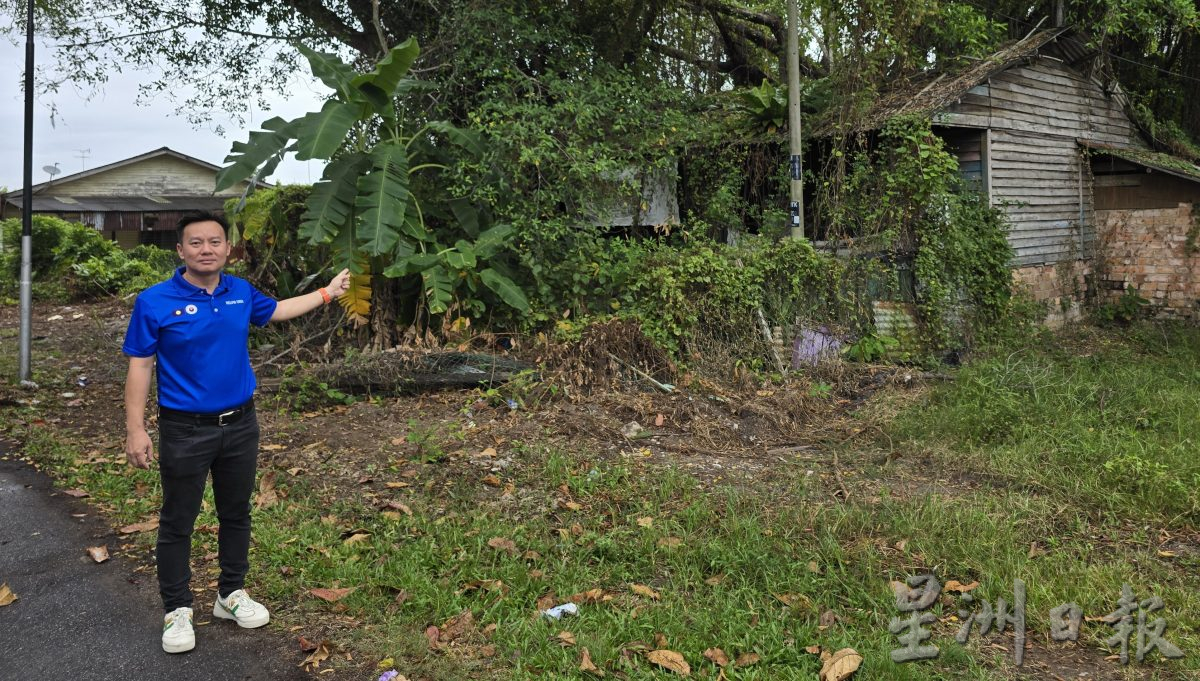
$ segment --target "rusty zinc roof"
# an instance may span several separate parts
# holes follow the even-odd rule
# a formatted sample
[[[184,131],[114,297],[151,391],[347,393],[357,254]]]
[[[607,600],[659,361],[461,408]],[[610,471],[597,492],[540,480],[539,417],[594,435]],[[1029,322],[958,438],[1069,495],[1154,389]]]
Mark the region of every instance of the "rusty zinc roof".
[[[1063,38],[1062,44],[1056,48],[1068,62],[1082,61],[1090,55],[1070,28],[1057,28],[1034,32],[1022,39],[1009,44],[987,57],[953,71],[923,73],[881,94],[876,103],[863,117],[840,128],[836,122],[824,122],[814,127],[812,137],[823,137],[839,133],[857,132],[881,128],[889,119],[914,114],[929,114],[948,107],[960,99],[972,88],[986,81],[993,75],[1037,54],[1045,47]]]
[[[1186,160],[1169,154],[1139,149],[1120,148],[1078,138],[1077,143],[1090,150],[1095,154],[1116,157],[1145,167],[1163,172],[1195,182],[1200,182],[1200,167]]]

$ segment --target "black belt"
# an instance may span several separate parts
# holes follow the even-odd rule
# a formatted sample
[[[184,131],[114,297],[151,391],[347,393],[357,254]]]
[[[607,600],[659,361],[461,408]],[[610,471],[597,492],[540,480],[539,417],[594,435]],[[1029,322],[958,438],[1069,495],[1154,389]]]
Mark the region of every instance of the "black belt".
[[[246,415],[254,411],[254,401],[252,399],[239,406],[219,413],[192,413],[171,409],[160,405],[159,410],[160,419],[165,418],[177,422],[192,423],[198,425],[211,425],[224,426],[229,425],[239,420]]]

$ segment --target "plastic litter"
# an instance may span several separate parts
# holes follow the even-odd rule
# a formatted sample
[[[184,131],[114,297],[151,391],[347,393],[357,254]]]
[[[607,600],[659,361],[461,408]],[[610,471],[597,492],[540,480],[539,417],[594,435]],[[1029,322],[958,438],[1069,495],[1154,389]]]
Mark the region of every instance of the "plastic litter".
[[[541,611],[542,616],[547,618],[556,620],[560,619],[565,615],[576,615],[578,612],[578,606],[574,603],[566,603]]]

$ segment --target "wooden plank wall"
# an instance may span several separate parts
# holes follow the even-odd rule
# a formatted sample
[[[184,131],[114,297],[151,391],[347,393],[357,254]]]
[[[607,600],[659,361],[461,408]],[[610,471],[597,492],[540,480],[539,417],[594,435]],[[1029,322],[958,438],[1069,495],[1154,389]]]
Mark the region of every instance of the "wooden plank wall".
[[[1092,194],[1085,161],[1075,140],[1085,139],[1121,147],[1148,148],[1116,99],[1107,97],[1099,85],[1052,58],[1040,57],[997,74],[986,85],[974,88],[960,102],[935,115],[934,124],[991,130],[988,158],[991,172],[988,182],[993,202],[1005,210],[1011,222],[1010,240],[1015,250],[1015,266],[1044,264],[1090,256],[1095,236]]]
[[[213,194],[215,183],[215,171],[169,155],[162,155],[75,180],[63,182],[55,187],[55,195],[76,196],[207,196]],[[245,183],[240,183],[235,187],[224,190],[219,196],[239,196],[245,188]]]

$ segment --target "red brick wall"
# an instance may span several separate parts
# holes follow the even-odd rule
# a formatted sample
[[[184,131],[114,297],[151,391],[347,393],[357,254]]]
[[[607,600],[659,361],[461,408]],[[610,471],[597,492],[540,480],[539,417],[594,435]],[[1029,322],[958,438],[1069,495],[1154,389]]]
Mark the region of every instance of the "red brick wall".
[[[1189,249],[1189,232],[1194,242],[1200,240],[1196,233],[1200,228],[1200,215],[1196,214],[1191,203],[1180,203],[1174,208],[1119,210],[1099,210],[1095,212],[1099,237],[1097,291],[1101,302],[1110,302],[1120,296],[1129,285],[1158,308],[1159,316],[1187,318],[1200,318],[1197,302],[1200,296],[1200,253],[1195,252],[1196,243]]]
[[[1086,277],[1091,274],[1092,268],[1089,262],[1084,260],[1067,260],[1055,264],[1037,265],[1015,269],[1013,273],[1014,289],[1028,294],[1038,301],[1046,304],[1047,316],[1044,323],[1052,327],[1060,326],[1065,322],[1079,319],[1082,315],[1082,306],[1086,291]]]

